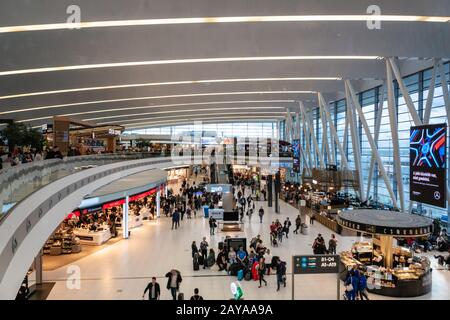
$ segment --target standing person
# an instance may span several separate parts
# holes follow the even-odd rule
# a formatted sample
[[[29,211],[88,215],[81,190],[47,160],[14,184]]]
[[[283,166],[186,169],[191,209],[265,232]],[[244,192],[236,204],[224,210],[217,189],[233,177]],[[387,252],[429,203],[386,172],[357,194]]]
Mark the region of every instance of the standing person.
[[[264,257],[261,257],[257,266],[258,271],[259,283],[259,287],[257,288],[261,288],[262,284],[263,281],[266,287],[267,286],[267,282],[264,278],[264,276],[266,269],[265,261]]]
[[[182,283],[182,278],[180,272],[177,270],[173,269],[170,271],[165,275],[168,279],[167,285],[167,289],[171,291],[171,293],[173,300],[177,300],[177,291],[179,291],[180,285],[181,281]]]
[[[277,261],[276,271],[277,281],[277,291],[281,290],[280,289],[280,285],[282,282],[285,288],[286,286],[286,278],[285,280],[286,272],[286,262],[282,261],[279,258]]]
[[[159,300],[160,298],[160,286],[156,281],[156,277],[152,277],[152,281],[148,284],[142,296],[143,299],[147,291],[149,291],[149,300]]]
[[[271,271],[271,269],[275,266],[272,266],[272,261],[273,257],[270,251],[270,249],[266,249],[263,256],[266,263],[267,275],[270,275]]]
[[[298,231],[301,227],[301,219],[300,215],[298,215],[295,221],[296,228],[293,232],[293,233],[298,234]]]
[[[179,225],[179,214],[177,210],[175,210],[172,215],[172,231],[174,228],[174,226],[176,230]]]
[[[286,238],[288,238],[288,234],[291,226],[291,220],[290,222],[289,218],[288,216],[284,222],[283,230],[286,236]]]
[[[358,290],[360,300],[365,300],[362,298],[365,298],[367,300],[369,300],[367,292],[367,280],[365,275],[361,274],[359,275]]]
[[[204,300],[202,296],[199,295],[199,289],[197,288],[194,289],[194,295],[189,299],[192,300]]]
[[[260,223],[262,223],[263,216],[264,214],[264,210],[262,206],[261,207],[259,210]]]
[[[334,234],[332,234],[331,237],[330,241],[329,239],[329,244],[328,248],[329,254],[336,254],[337,242],[337,240]]]
[[[199,254],[197,253],[199,252],[195,241],[193,241],[191,246],[192,254],[192,258],[196,257],[195,256],[195,254]]]
[[[200,248],[201,254],[203,258],[204,263],[203,264],[203,269],[206,269],[207,251],[208,246],[208,242],[206,241],[206,237],[203,237],[203,241],[200,244]]]
[[[216,220],[211,216],[209,220],[210,234],[210,235],[214,235],[215,233],[215,228],[217,227]]]
[[[244,211],[242,207],[239,208],[240,222],[244,221],[243,220],[244,214]]]
[[[313,225],[314,223],[315,217],[315,213],[313,210],[310,217],[310,225]]]

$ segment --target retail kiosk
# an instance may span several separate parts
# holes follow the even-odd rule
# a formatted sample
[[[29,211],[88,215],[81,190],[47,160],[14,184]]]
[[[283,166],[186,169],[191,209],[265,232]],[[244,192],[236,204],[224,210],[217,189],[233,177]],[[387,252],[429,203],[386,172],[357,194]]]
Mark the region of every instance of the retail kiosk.
[[[409,297],[420,296],[430,292],[432,287],[432,281],[430,263],[429,258],[416,256],[412,250],[400,247],[394,247],[394,238],[415,238],[429,235],[432,231],[432,221],[426,217],[399,212],[383,210],[362,209],[358,210],[340,211],[336,221],[343,227],[364,234],[372,235],[372,242],[358,242],[354,244],[350,251],[340,253],[342,263],[347,271],[356,265],[360,272],[367,277],[367,288],[369,292],[392,297]],[[340,275],[343,281],[347,275],[345,271]]]

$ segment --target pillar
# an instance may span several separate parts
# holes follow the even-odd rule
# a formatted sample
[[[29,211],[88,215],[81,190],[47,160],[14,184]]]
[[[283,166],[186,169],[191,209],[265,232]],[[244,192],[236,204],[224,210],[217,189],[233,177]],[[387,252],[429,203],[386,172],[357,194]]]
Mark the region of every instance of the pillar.
[[[129,210],[129,196],[126,196],[125,202],[123,205],[123,216],[122,220],[123,236],[124,239],[128,239],[129,237],[129,219],[128,214]]]

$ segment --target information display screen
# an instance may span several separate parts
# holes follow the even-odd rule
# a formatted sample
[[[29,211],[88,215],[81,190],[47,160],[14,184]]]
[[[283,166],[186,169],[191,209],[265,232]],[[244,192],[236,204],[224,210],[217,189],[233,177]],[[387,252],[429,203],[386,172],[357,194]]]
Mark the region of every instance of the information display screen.
[[[297,173],[301,172],[300,171],[300,140],[296,139],[294,139],[292,143],[293,153],[293,171]]]
[[[332,273],[338,273],[339,269],[340,255],[303,255],[301,256],[293,256],[293,266],[294,274],[309,274]]]
[[[447,131],[446,124],[436,124],[434,125],[428,125],[411,127],[410,132],[410,200],[439,207],[446,208],[446,139]]]

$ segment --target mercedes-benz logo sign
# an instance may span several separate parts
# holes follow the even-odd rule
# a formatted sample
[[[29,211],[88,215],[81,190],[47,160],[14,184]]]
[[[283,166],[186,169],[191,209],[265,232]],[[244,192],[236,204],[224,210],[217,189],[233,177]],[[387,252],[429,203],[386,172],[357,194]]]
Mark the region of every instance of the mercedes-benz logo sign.
[[[435,200],[439,200],[441,197],[441,195],[439,191],[435,191],[434,194],[434,196]]]

